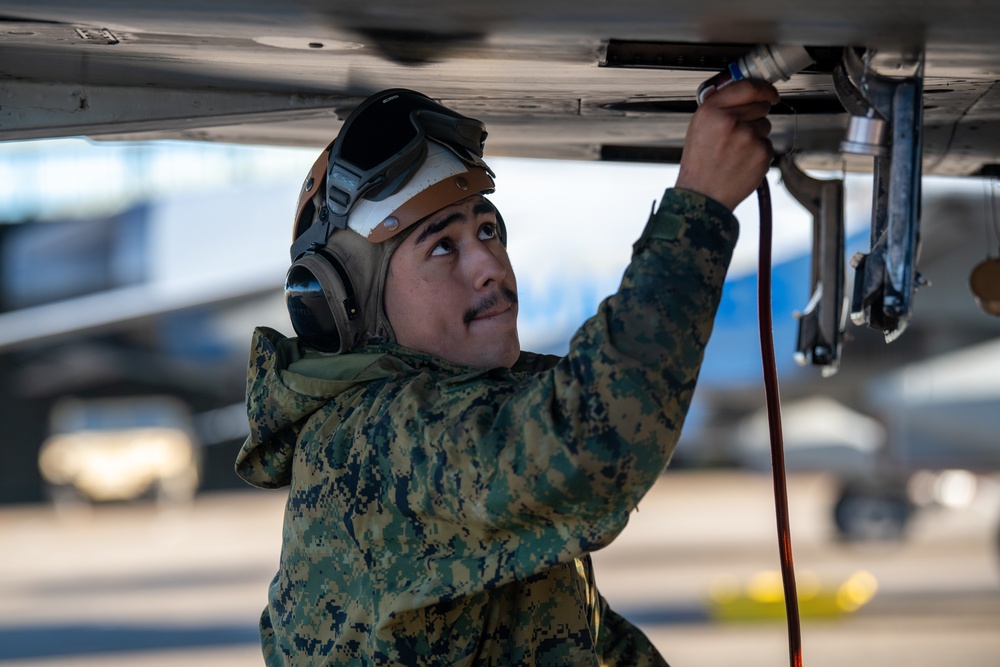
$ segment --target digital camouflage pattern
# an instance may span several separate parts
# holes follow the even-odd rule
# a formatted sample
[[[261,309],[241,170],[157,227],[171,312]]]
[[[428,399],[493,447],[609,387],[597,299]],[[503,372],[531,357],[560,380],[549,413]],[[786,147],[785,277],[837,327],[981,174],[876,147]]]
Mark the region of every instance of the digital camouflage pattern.
[[[270,329],[256,330],[250,359],[247,398],[251,433],[237,460],[238,473],[251,484],[267,488],[290,486],[285,514],[281,560],[261,622],[261,639],[267,665],[665,665],[643,634],[609,609],[597,590],[588,554],[612,541],[669,460],[688,409],[737,234],[737,221],[722,205],[690,192],[670,189],[638,241],[620,287],[575,334],[565,359],[524,354],[514,369],[475,370],[390,344],[366,345],[347,355],[323,356]]]

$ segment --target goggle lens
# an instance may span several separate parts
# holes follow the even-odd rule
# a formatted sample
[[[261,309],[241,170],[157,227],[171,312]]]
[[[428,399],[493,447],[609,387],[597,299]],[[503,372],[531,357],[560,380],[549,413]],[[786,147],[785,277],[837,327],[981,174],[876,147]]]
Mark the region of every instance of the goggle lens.
[[[481,123],[458,114],[415,92],[401,90],[374,101],[360,111],[342,128],[344,139],[339,148],[339,158],[367,171],[391,160],[410,145],[422,133],[447,145],[481,156],[485,137]]]
[[[372,169],[389,160],[406,147],[417,137],[418,131],[410,119],[411,113],[418,107],[414,104],[402,103],[385,103],[389,98],[368,106],[343,127],[344,140],[340,146],[339,157],[365,171]]]

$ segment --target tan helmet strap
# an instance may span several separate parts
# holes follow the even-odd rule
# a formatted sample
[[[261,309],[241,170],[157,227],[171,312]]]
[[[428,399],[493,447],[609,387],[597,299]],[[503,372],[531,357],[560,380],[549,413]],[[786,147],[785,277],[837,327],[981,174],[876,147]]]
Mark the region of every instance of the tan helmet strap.
[[[305,181],[298,201],[293,232],[293,243],[313,222],[312,216],[307,220],[301,220],[307,205],[312,202],[313,198],[320,189],[325,180],[330,151],[327,147],[320,155],[311,167],[310,172]]]
[[[402,232],[421,220],[439,210],[473,195],[494,192],[494,182],[485,170],[473,166],[465,173],[449,177],[420,192],[405,202],[370,232],[367,238],[370,242],[380,243]]]

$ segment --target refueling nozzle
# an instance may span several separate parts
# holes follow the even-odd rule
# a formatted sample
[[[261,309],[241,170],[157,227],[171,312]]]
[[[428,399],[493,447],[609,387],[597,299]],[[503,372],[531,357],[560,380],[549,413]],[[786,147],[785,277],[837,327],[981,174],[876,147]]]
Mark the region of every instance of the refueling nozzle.
[[[765,80],[770,83],[788,80],[791,76],[813,63],[813,59],[802,45],[759,45],[744,56],[730,63],[726,69],[701,84],[697,91],[697,100],[700,105],[712,93],[728,84],[748,78]]]

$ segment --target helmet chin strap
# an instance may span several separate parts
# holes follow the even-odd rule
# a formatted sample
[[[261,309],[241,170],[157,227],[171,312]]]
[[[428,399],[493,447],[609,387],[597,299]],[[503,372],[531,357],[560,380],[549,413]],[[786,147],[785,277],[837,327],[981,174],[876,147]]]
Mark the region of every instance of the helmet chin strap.
[[[328,210],[325,205],[321,207],[318,219],[293,241],[290,251],[292,261],[294,261],[309,251],[315,252],[325,246],[332,230]]]

